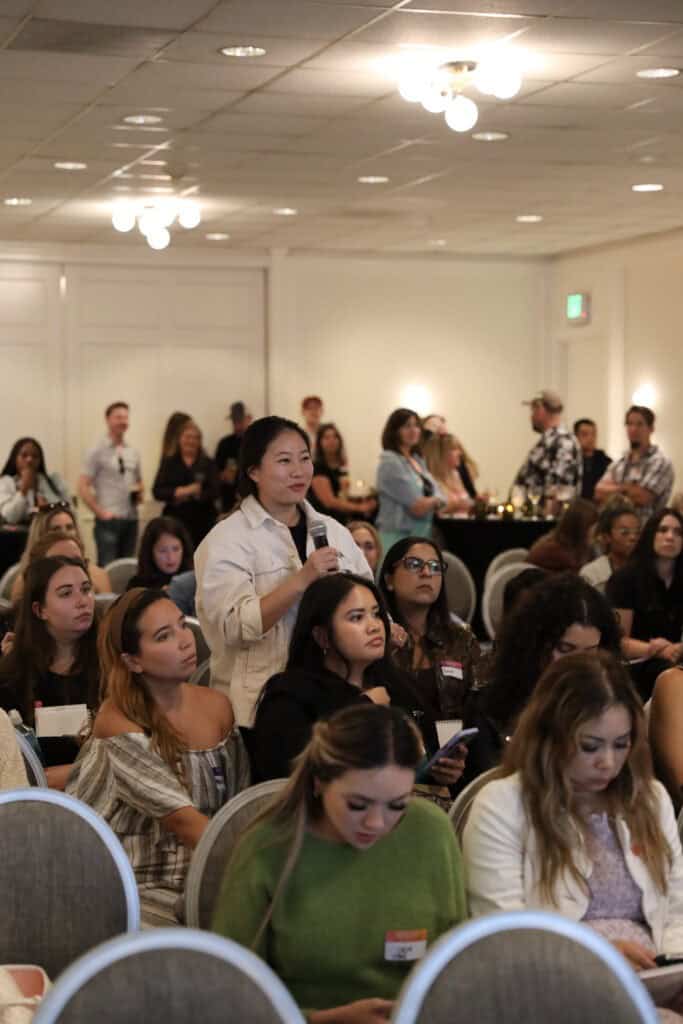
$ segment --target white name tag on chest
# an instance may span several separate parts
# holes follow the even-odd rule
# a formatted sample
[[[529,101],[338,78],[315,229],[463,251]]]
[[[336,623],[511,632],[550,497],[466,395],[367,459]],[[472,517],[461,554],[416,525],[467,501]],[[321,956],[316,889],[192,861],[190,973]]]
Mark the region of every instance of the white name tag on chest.
[[[426,951],[427,939],[427,929],[416,929],[415,930],[391,931],[386,933],[384,960],[394,962],[408,962],[417,960],[423,957]]]
[[[441,662],[441,671],[444,676],[450,678],[463,679],[463,670],[461,662],[449,661]]]

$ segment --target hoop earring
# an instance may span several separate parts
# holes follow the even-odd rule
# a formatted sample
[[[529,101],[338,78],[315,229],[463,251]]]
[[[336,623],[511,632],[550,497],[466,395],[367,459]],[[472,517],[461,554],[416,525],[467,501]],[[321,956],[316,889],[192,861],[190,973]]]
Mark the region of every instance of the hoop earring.
[[[322,650],[323,656],[326,657],[329,652],[329,648],[328,647],[324,647]]]

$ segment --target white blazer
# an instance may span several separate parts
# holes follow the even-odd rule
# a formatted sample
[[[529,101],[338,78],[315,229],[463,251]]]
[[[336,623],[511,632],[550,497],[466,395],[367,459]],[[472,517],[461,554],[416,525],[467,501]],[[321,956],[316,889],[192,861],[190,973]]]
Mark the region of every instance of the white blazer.
[[[499,911],[526,909],[554,910],[577,922],[583,919],[589,904],[588,893],[568,873],[559,879],[556,889],[557,905],[546,902],[539,891],[539,863],[534,834],[529,826],[523,806],[519,776],[516,774],[489,782],[475,798],[464,833],[463,842],[470,910],[473,916]],[[683,856],[673,807],[666,791],[659,782],[654,782],[661,828],[670,846],[673,857],[666,895],[659,891],[632,842],[627,825],[621,818],[616,821],[616,830],[630,874],[642,892],[642,909],[658,953],[683,952]],[[592,864],[577,833],[576,865],[583,877],[590,879]]]
[[[211,684],[227,693],[231,700],[238,726],[252,725],[255,706],[263,686],[271,676],[285,668],[289,643],[298,608],[296,601],[275,625],[264,634],[259,601],[300,568],[302,564],[288,527],[271,516],[252,495],[242,502],[239,509],[215,526],[199,545],[195,554],[197,615],[211,652]],[[316,512],[305,500],[303,506],[307,521],[321,520],[325,523],[329,543],[340,552],[339,564],[341,572],[351,572],[373,579],[364,556],[347,529],[334,519]],[[309,532],[307,539],[307,555],[315,549]]]

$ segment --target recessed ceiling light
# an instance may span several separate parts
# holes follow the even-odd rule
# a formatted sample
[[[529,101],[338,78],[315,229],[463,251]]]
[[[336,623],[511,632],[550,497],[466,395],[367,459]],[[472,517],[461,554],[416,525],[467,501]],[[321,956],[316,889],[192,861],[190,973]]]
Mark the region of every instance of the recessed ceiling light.
[[[205,234],[205,238],[210,241],[221,241],[228,240],[230,237],[229,233],[215,232]]]
[[[659,183],[640,183],[632,186],[632,191],[637,192],[658,192],[663,190],[663,185]]]
[[[443,247],[447,245],[447,241],[444,239],[432,239],[429,244],[436,247]]]
[[[163,118],[161,116],[152,114],[136,114],[124,117],[123,121],[127,124],[142,126],[156,125],[162,122]]]
[[[74,161],[58,161],[53,164],[55,169],[70,171],[77,171],[87,169],[87,163]]]
[[[389,177],[380,175],[368,175],[364,176],[357,177],[357,182],[365,184],[382,184],[387,183],[390,181]]]
[[[11,206],[11,207],[28,206],[32,204],[32,199],[27,197],[9,197],[4,199],[4,205]]]
[[[681,74],[681,69],[670,67],[656,67],[643,69],[637,72],[637,77],[645,79],[663,79],[676,77]]]
[[[253,45],[238,45],[236,46],[230,46],[222,48],[218,51],[223,55],[228,57],[247,58],[251,58],[260,57],[266,55],[266,49],[262,47]]]
[[[543,221],[543,216],[536,214],[527,214],[525,215],[519,215],[515,218],[517,222],[522,223],[538,223]]]
[[[657,157],[651,154],[646,154],[638,158],[638,162],[645,164],[653,164],[657,162]]]
[[[294,216],[298,214],[298,210],[296,208],[286,207],[280,208],[274,208],[272,212],[277,215],[282,216]]]
[[[472,137],[475,141],[490,142],[504,141],[509,138],[509,134],[507,132],[497,131],[482,131],[473,134]]]

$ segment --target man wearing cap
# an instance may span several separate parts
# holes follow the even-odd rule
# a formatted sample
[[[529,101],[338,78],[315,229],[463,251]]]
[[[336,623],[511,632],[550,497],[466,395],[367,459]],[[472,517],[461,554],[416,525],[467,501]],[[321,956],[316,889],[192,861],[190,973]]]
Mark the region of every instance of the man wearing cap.
[[[625,422],[629,448],[620,459],[610,465],[596,486],[595,497],[600,503],[617,493],[623,494],[633,502],[642,521],[665,507],[672,489],[674,473],[672,463],[650,440],[655,426],[655,413],[646,406],[633,405],[626,411]]]
[[[231,405],[228,417],[233,423],[233,433],[222,438],[218,443],[215,455],[215,464],[219,474],[221,504],[224,512],[230,512],[233,508],[236,498],[236,484],[239,459],[243,435],[252,420],[252,415],[247,410],[243,401],[237,401]]]
[[[547,498],[554,496],[554,491],[560,487],[570,487],[578,491],[581,481],[581,453],[576,440],[561,422],[563,403],[558,393],[549,389],[538,391],[530,400],[523,403],[531,406],[531,427],[541,436],[517,474],[514,483]]]

